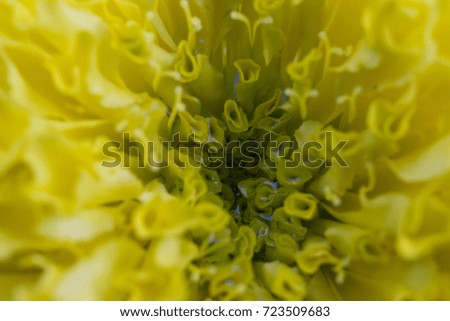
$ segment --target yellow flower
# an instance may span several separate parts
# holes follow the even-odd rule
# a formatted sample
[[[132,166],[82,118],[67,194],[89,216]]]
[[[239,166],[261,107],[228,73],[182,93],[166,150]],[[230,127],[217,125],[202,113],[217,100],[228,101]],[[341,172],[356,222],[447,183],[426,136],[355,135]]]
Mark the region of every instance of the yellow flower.
[[[395,300],[400,299],[449,300],[450,264],[450,53],[450,1],[444,0],[79,0],[0,0],[0,291],[0,299],[51,300],[272,300]]]

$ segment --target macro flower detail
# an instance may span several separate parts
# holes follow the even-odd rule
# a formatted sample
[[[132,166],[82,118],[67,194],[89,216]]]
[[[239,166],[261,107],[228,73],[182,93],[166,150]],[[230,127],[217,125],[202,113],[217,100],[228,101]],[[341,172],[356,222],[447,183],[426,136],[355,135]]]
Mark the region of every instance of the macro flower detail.
[[[450,1],[443,0],[0,0],[0,281],[0,300],[450,300],[450,42]]]

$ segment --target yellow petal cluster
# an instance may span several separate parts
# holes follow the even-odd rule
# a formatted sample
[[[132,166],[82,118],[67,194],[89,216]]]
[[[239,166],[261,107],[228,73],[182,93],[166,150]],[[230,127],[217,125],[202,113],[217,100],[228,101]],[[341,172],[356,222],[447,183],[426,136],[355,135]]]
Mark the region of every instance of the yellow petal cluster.
[[[261,300],[450,300],[450,41],[450,0],[0,0],[0,300]],[[254,167],[191,165],[211,155],[211,150],[192,153],[164,144],[176,136],[217,149],[229,142],[261,142],[270,133],[277,142],[292,140],[293,145],[282,152],[259,153],[266,161]],[[334,141],[348,141],[341,153],[348,166],[340,166],[320,150],[315,156],[325,158],[326,167],[289,166],[293,152],[309,141],[324,143],[330,131]],[[126,133],[143,146],[143,151],[116,149],[126,164],[105,167],[104,145],[112,141],[121,141]],[[153,166],[149,159],[167,162],[167,167]],[[232,160],[242,160],[246,155],[231,152]],[[192,161],[189,166],[180,166],[179,159]]]

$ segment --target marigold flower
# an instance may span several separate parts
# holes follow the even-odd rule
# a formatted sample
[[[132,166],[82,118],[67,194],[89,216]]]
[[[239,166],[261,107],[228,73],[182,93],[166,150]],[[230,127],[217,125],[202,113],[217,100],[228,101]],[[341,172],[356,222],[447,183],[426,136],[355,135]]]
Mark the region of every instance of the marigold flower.
[[[450,42],[450,2],[446,0],[89,0],[0,0],[0,300],[293,300],[450,300]]]

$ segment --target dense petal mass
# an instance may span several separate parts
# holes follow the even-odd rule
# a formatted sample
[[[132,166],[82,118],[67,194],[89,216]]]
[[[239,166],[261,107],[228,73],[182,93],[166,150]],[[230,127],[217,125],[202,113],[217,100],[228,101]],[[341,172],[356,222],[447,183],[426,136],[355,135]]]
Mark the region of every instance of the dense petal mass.
[[[0,300],[233,300],[450,300],[450,46],[449,1],[441,0],[0,0],[0,279]]]

